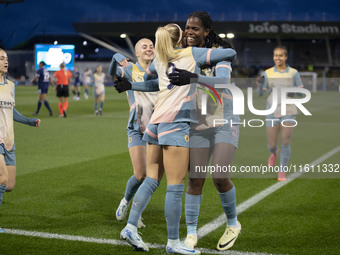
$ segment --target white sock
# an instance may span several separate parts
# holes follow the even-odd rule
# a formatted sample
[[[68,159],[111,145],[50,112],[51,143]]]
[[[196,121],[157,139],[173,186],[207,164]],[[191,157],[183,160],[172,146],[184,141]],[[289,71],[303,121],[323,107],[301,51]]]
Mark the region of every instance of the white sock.
[[[129,223],[126,225],[126,228],[132,231],[133,232],[137,232],[137,227]]]
[[[168,239],[168,243],[167,244],[168,246],[172,246],[172,247],[178,244],[180,241],[179,239]]]
[[[122,200],[125,204],[128,204],[130,202],[126,200],[124,196]]]

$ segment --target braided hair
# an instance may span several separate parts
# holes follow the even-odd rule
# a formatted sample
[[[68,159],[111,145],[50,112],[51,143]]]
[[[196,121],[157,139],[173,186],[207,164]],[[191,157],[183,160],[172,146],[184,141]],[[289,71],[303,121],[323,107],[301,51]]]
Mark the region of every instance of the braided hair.
[[[215,47],[232,48],[232,47],[228,39],[224,38],[225,39],[220,38],[213,29],[213,22],[210,16],[207,12],[203,11],[193,11],[188,17],[188,19],[194,17],[195,17],[201,20],[204,27],[205,28],[210,30],[210,31],[208,35],[205,39],[205,43],[204,47],[209,48]]]

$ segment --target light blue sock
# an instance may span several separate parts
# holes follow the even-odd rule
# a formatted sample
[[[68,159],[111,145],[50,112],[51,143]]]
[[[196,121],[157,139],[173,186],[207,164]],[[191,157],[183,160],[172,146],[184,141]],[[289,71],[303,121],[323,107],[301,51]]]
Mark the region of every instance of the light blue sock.
[[[100,102],[100,109],[103,109],[104,102],[102,102],[104,101]]]
[[[236,204],[236,190],[234,186],[232,186],[234,187],[230,190],[224,193],[219,193],[220,198],[222,206],[224,210],[227,217],[227,225],[230,226],[236,226],[237,224]]]
[[[6,190],[6,186],[5,186],[1,184],[0,185],[0,205],[1,205],[3,197],[3,193],[4,194]]]
[[[284,146],[286,145],[281,145],[280,160],[280,165],[283,166],[288,166],[288,163],[290,158],[291,152],[291,147],[289,143],[288,145]]]
[[[132,225],[137,227],[138,221],[140,217],[145,209],[152,195],[157,188],[159,186],[160,182],[151,178],[147,177],[146,178],[140,186],[137,191],[134,197],[131,208],[129,216],[128,223]]]
[[[197,225],[199,214],[200,207],[202,199],[202,194],[200,195],[190,195],[192,194],[185,193],[185,213],[187,230],[187,234],[197,234]]]
[[[96,103],[94,103],[94,109],[96,112],[98,104]]]
[[[182,197],[184,190],[184,184],[177,184],[175,185],[167,185],[167,191],[165,199],[165,202],[164,213],[167,223],[168,239],[172,239],[174,240],[179,239],[179,228],[181,213],[182,201]]]
[[[128,181],[126,186],[125,195],[124,194],[125,199],[129,202],[132,198],[138,189],[142,182],[138,181],[134,175],[132,175]]]

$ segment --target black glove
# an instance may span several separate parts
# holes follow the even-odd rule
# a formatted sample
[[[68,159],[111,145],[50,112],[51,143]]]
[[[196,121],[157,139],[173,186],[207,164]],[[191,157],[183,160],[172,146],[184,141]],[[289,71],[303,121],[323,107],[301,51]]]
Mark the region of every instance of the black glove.
[[[123,91],[131,90],[132,86],[131,84],[126,78],[117,76],[117,80],[114,81],[114,86],[116,90],[120,93],[125,92]]]
[[[186,70],[175,68],[175,72],[173,72],[168,75],[169,81],[170,79],[171,84],[179,86],[187,85],[193,83],[198,82],[198,78],[199,78],[198,74],[192,73]]]

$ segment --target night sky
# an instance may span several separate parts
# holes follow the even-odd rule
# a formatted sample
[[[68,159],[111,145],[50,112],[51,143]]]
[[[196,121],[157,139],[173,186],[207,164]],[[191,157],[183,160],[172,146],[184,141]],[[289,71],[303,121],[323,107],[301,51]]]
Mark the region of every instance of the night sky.
[[[215,21],[229,20],[232,21],[288,21],[340,21],[340,1],[336,0],[323,1],[309,0],[310,1],[303,0],[299,1],[293,0],[260,0],[256,1],[252,0],[227,1],[219,0],[197,0],[173,1],[169,0],[149,1],[120,1],[98,0],[69,1],[61,0],[25,0],[24,2],[11,4],[6,7],[4,3],[0,5],[1,24],[0,29],[0,43],[7,48],[11,48],[36,35],[51,34],[55,35],[64,34],[76,34],[71,23],[78,22],[113,22],[146,21],[173,21],[186,20],[186,17],[193,11],[207,11]]]

